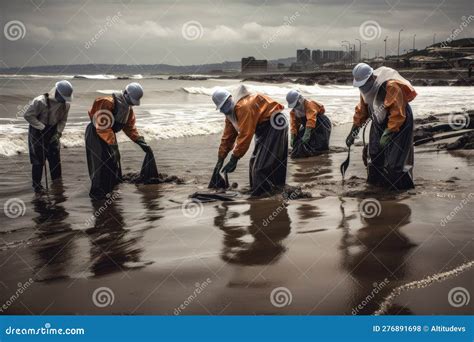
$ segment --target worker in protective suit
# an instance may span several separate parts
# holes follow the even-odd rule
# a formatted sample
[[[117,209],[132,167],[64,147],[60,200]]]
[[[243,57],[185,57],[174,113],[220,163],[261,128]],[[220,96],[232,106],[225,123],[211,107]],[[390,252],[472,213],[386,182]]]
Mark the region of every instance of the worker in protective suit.
[[[252,139],[255,135],[255,147],[250,159],[249,168],[250,184],[253,196],[259,196],[272,191],[276,188],[285,186],[286,180],[287,160],[288,148],[288,123],[282,112],[283,106],[274,100],[262,94],[248,92],[245,86],[241,86],[234,97],[230,92],[223,88],[219,88],[213,92],[212,99],[217,109],[225,115],[225,126],[218,152],[218,161],[214,170],[214,174],[221,172],[228,173],[235,171],[238,161],[249,149]],[[225,158],[232,150],[232,154],[227,164],[223,166]]]
[[[89,174],[92,183],[89,195],[94,199],[100,199],[112,191],[115,185],[121,181],[122,177],[120,155],[116,135],[117,132],[123,131],[129,138],[140,146],[146,154],[152,152],[142,136],[140,136],[135,126],[136,118],[132,107],[140,105],[140,100],[143,95],[143,90],[140,84],[136,83],[131,83],[126,86],[124,91],[112,94],[111,96],[100,97],[95,100],[89,113],[91,121],[86,129],[85,136],[87,159]]]
[[[346,146],[351,146],[361,127],[371,118],[372,122],[370,131],[367,155],[368,176],[367,183],[396,190],[410,189],[414,187],[413,176],[414,159],[413,140],[413,113],[409,103],[418,95],[412,85],[396,71],[387,67],[380,67],[374,71],[370,66],[364,63],[359,63],[353,70],[353,85],[360,90],[360,101],[355,110],[352,129],[346,140]]]
[[[325,109],[323,105],[315,101],[306,99],[297,90],[290,90],[286,97],[288,103],[288,107],[292,109],[290,113],[290,142],[293,149],[291,156],[294,158],[312,156],[329,149],[329,142],[331,131],[331,123],[329,119],[325,114]]]
[[[28,141],[30,161],[32,165],[32,185],[35,192],[42,192],[44,189],[41,183],[45,161],[48,161],[52,181],[59,179],[62,175],[60,155],[60,139],[65,128],[70,107],[69,103],[72,99],[73,88],[70,82],[64,80],[56,83],[54,87],[48,92],[33,99],[23,116],[29,124]]]

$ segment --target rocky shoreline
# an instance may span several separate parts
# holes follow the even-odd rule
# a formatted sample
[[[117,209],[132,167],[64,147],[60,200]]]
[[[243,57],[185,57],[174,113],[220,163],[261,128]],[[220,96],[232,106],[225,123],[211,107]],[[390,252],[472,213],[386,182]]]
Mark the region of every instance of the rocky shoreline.
[[[290,83],[308,85],[328,85],[332,84],[343,85],[352,85],[352,75],[350,70],[329,70],[327,71],[321,71],[297,73],[286,72],[280,73],[266,74],[236,75],[235,78],[239,78],[244,82],[261,82],[278,84],[281,83]],[[401,69],[400,74],[409,80],[416,86],[474,86],[474,78],[468,78],[467,70],[459,70],[455,69],[451,70]]]

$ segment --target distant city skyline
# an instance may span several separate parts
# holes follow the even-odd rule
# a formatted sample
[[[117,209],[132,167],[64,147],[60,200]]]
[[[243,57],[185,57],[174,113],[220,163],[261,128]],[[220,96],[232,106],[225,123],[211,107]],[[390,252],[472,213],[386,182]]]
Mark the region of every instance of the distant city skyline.
[[[472,0],[461,0],[434,2],[426,0],[411,1],[341,0],[322,0],[317,3],[306,1],[244,1],[236,2],[228,0],[190,1],[162,1],[158,3],[150,0],[123,1],[111,0],[94,2],[87,0],[70,2],[30,0],[12,1],[1,0],[2,12],[2,25],[0,67],[82,64],[156,64],[184,65],[218,63],[226,61],[237,61],[246,56],[269,60],[296,56],[296,49],[344,50],[343,43],[362,50],[362,57],[384,55],[386,37],[387,55],[398,54],[398,39],[400,34],[400,53],[411,50],[414,44],[419,49],[436,42],[444,41],[452,37],[456,39],[474,37],[474,6]]]

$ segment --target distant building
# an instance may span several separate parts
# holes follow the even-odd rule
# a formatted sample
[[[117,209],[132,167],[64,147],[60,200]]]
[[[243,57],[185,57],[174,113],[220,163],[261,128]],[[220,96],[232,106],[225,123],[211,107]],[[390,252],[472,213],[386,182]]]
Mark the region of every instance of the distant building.
[[[311,50],[310,50],[306,48],[305,49],[301,49],[297,50],[297,63],[306,64],[311,63]]]
[[[345,52],[341,50],[324,50],[323,53],[322,59],[326,62],[340,61],[341,60],[344,58]]]
[[[313,50],[312,53],[311,59],[314,64],[318,64],[321,63],[322,59],[322,51],[318,49],[319,50]]]
[[[253,73],[266,72],[268,69],[268,61],[266,60],[258,60],[251,56],[252,57],[242,58],[241,61],[241,72],[244,73]]]

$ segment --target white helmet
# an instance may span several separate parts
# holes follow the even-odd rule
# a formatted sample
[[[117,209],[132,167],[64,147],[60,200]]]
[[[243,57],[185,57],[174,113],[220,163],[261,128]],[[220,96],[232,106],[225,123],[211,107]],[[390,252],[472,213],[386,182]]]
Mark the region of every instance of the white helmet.
[[[227,100],[231,95],[231,93],[227,90],[223,88],[219,87],[213,92],[212,96],[212,100],[216,106],[216,109],[218,110],[222,109],[221,108]]]
[[[289,108],[293,108],[296,106],[301,95],[298,91],[294,90],[290,90],[287,95],[286,98],[288,105]]]
[[[70,82],[66,80],[61,80],[63,81],[60,81],[55,84],[56,90],[59,94],[66,102],[70,102],[71,101],[73,97],[72,92],[73,94],[73,88],[71,83]]]
[[[369,64],[363,63],[358,63],[354,68],[352,72],[354,78],[353,81],[353,86],[356,87],[360,87],[364,85],[373,73],[373,68],[368,65]]]
[[[134,82],[129,84],[128,84],[125,89],[126,93],[127,93],[131,103],[136,106],[140,105],[140,100],[143,95],[143,89],[141,85],[138,83]]]

